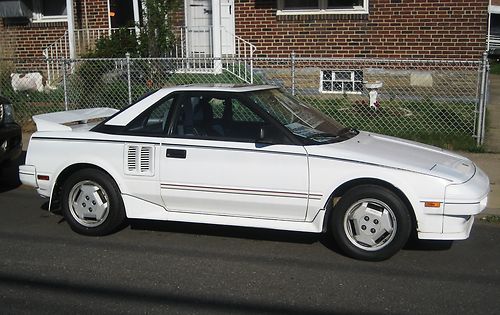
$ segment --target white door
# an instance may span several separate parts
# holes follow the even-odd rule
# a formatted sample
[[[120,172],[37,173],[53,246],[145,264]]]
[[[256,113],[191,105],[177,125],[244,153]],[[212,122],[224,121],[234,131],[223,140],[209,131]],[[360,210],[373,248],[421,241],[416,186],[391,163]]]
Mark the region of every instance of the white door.
[[[260,144],[255,142],[263,125],[272,128],[271,123],[248,107],[245,99],[235,95],[218,92],[186,92],[179,95],[177,119],[174,117],[173,136],[165,139],[162,144],[160,156],[160,172],[161,196],[168,211],[244,217],[305,221],[308,201],[308,160],[306,151],[302,145],[287,144],[278,128],[272,129],[276,137],[276,144]]]
[[[235,30],[234,7],[234,0],[221,0],[221,30],[222,52],[223,55],[233,55],[235,52]]]
[[[212,52],[211,46],[212,40],[212,4],[211,0],[188,0],[187,3],[186,14],[187,28],[186,32],[187,38],[187,47],[189,56],[198,57],[211,56]]]
[[[211,56],[213,43],[212,24],[212,0],[188,0],[186,10],[188,55],[193,56]],[[235,37],[234,0],[221,0],[221,15],[220,19],[221,35],[221,39],[222,55],[235,54]]]
[[[303,147],[292,145],[274,145],[266,147],[256,147],[255,144],[236,142],[187,139],[170,139],[162,145],[160,160],[161,176],[161,194],[168,211],[258,218],[279,219],[299,221],[305,220],[307,208],[308,192],[308,173],[307,156]]]

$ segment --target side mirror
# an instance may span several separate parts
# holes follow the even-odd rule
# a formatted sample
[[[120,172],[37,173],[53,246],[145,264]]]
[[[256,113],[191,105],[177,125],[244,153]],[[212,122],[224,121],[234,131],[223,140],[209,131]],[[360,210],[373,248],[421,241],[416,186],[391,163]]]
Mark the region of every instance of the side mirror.
[[[264,125],[260,127],[259,132],[258,139],[256,139],[256,143],[265,144],[273,144],[277,143],[276,139],[274,138],[272,134],[271,127],[268,125]]]

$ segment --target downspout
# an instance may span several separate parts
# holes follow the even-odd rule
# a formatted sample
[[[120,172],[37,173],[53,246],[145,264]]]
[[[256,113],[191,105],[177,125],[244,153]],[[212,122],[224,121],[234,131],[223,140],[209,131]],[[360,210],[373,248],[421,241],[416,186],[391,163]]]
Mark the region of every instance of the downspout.
[[[85,42],[86,42],[86,46],[85,51],[88,51],[90,48],[90,32],[88,24],[87,4],[87,2],[88,1],[84,0],[84,11],[85,29],[85,33],[86,39],[82,40]]]
[[[221,9],[220,0],[212,0],[212,35],[213,37],[212,41],[212,45],[214,62],[214,74],[218,74],[222,73],[222,59],[221,61],[222,54],[221,31]]]
[[[488,8],[488,24],[487,41],[487,46],[486,51],[489,52],[490,48],[490,44],[491,26],[491,0],[490,0]]]
[[[74,13],[73,0],[66,0],[67,16],[68,31],[69,51],[70,59],[75,59],[76,57],[75,33],[74,24]]]
[[[111,27],[112,29],[111,22],[111,18],[110,11],[111,13],[110,7],[111,9],[110,4],[110,0],[108,0],[107,3],[108,19],[108,31],[109,29],[108,33],[111,34]]]
[[[87,4],[87,0],[84,0],[84,14],[85,24],[85,28],[88,30],[89,29],[88,22]]]
[[[134,16],[135,32],[136,36],[139,36],[140,30],[140,23],[139,4],[139,0],[133,0],[133,10]]]

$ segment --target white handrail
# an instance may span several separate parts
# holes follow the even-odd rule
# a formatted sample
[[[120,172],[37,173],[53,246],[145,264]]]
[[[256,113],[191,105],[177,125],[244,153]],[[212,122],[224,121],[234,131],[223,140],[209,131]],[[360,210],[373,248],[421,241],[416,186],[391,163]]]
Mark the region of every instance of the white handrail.
[[[69,40],[68,31],[66,30],[64,34],[54,42],[47,47],[42,52],[43,56],[47,59],[47,79],[49,85],[62,79],[62,71],[63,69],[59,59],[65,59],[69,58]],[[107,37],[119,30],[119,28],[89,28],[87,29],[75,29],[76,54],[79,56],[86,53],[95,48],[97,41],[102,38]],[[135,33],[135,28],[127,28],[132,35]]]
[[[183,59],[183,71],[203,72],[207,73],[214,72],[213,63],[208,60],[213,57],[213,44],[211,39],[210,40],[208,53],[202,53],[190,51],[192,44],[192,34],[200,32],[207,32],[209,38],[212,37],[212,27],[180,27],[178,37],[180,41],[172,50],[169,56]],[[225,36],[231,36],[234,40],[234,53],[223,55],[222,68],[248,83],[253,83],[253,56],[256,50],[256,46],[241,37],[234,34],[222,28],[220,32],[225,32]],[[68,32],[66,31],[60,38],[43,50],[43,54],[47,61],[47,78],[49,84],[60,81],[62,77],[62,66],[58,59],[69,58]],[[119,30],[118,28],[88,28],[88,29],[75,29],[76,53],[78,57],[93,49],[100,38],[107,37]],[[135,28],[128,28],[131,34],[135,33]]]
[[[68,40],[68,31],[65,31],[63,35],[53,43],[47,47],[42,51],[43,56],[47,59],[47,81],[49,85],[56,81],[60,79],[62,75],[61,73],[62,69],[61,65],[58,59],[67,58],[69,57]]]
[[[244,81],[248,83],[253,83],[253,55],[256,50],[256,46],[241,37],[224,30],[228,36],[233,36],[235,44],[235,51],[234,56],[226,56],[227,58],[223,63],[223,68],[229,72],[235,75]]]
[[[173,48],[169,56],[183,59],[183,65],[181,71],[204,73],[211,72],[215,73],[219,69],[214,69],[213,62],[208,62],[213,56],[213,43],[211,39],[212,26],[192,26],[188,27],[182,27],[178,28],[178,42]],[[224,36],[230,36],[233,40],[235,46],[234,53],[227,54],[223,54],[222,59],[222,69],[231,73],[247,83],[253,83],[253,56],[256,50],[256,46],[241,37],[234,34],[221,27],[221,32],[225,32]],[[209,38],[209,51],[205,53],[193,51],[193,34],[206,33]]]

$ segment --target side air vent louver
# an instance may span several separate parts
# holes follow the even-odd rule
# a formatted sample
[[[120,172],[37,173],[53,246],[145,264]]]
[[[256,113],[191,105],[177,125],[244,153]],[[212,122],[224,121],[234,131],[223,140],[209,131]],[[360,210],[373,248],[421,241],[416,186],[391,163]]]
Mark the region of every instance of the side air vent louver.
[[[138,145],[125,145],[125,174],[133,175],[154,176],[154,146]]]
[[[151,147],[141,147],[140,154],[140,172],[143,173],[147,173],[152,172],[151,165],[152,167],[152,152],[153,148]]]
[[[135,172],[137,168],[137,157],[138,147],[136,146],[129,146],[127,152],[127,170],[130,172]]]

